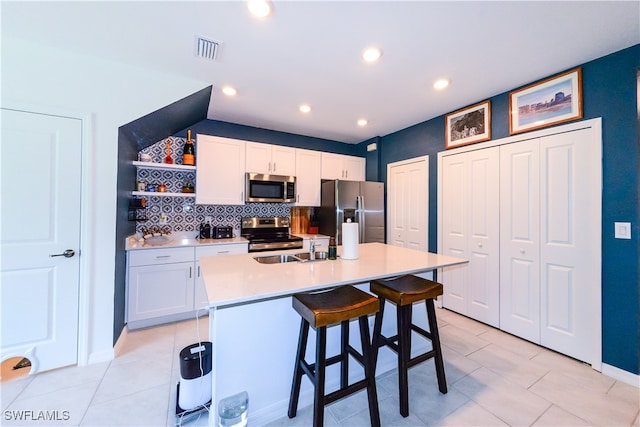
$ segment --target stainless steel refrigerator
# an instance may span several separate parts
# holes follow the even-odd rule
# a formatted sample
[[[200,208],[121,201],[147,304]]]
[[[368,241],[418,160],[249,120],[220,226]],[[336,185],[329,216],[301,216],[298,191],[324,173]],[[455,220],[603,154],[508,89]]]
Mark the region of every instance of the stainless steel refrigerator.
[[[338,245],[342,245],[341,224],[349,218],[359,224],[359,233],[360,243],[375,242],[385,242],[384,196],[384,187],[382,182],[331,180],[322,183],[321,204],[318,217],[319,223],[319,233],[330,236],[335,236]]]

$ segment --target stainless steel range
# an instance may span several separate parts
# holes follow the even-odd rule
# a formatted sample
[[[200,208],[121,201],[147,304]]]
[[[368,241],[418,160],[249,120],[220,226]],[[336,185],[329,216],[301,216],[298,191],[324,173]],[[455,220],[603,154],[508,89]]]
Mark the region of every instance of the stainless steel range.
[[[303,238],[290,235],[290,221],[288,217],[248,217],[242,218],[241,227],[241,236],[249,240],[248,252],[254,252],[287,249],[298,249],[303,247]]]

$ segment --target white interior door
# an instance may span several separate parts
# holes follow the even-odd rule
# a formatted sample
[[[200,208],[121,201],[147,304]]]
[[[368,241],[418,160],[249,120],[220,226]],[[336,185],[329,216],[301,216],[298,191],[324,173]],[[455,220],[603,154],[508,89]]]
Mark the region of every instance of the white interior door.
[[[500,227],[501,244],[500,281],[500,329],[514,334],[536,343],[540,343],[540,295],[539,290],[540,272],[540,248],[539,167],[539,139],[500,146]]]
[[[388,179],[387,200],[387,243],[395,245],[424,251],[428,251],[428,156],[421,157],[400,162],[389,164],[387,174]]]
[[[499,210],[499,147],[485,149],[468,152],[468,208],[466,212],[468,224],[468,242],[469,276],[467,295],[467,314],[471,317],[496,327],[499,327],[500,298],[499,291],[500,269],[499,261],[500,257]]]
[[[540,183],[541,233],[540,262],[541,266],[540,289],[541,344],[581,360],[592,362],[593,346],[592,334],[599,334],[599,325],[595,324],[593,312],[600,309],[600,305],[594,302],[594,295],[597,291],[593,278],[600,276],[599,260],[600,242],[594,237],[600,235],[600,186],[597,178],[600,167],[599,150],[588,129],[541,138],[540,147]]]
[[[495,147],[442,157],[441,165],[441,248],[442,254],[468,259],[469,263],[463,266],[443,269],[443,282],[445,286],[443,305],[448,308],[494,326],[498,326],[499,322],[499,160],[498,148]]]
[[[76,119],[1,109],[2,130],[1,161],[1,252],[2,256],[1,277],[1,347],[2,359],[15,356],[27,356],[33,365],[31,373],[77,363],[79,274],[82,122]],[[68,256],[56,256],[66,252]]]
[[[469,197],[467,184],[468,180],[468,160],[467,153],[443,157],[440,169],[440,178],[441,246],[440,251],[444,255],[467,259],[468,247],[468,209]],[[469,269],[467,265],[442,269],[442,282],[447,284],[444,287],[443,306],[462,314],[467,314],[467,286],[469,275]]]

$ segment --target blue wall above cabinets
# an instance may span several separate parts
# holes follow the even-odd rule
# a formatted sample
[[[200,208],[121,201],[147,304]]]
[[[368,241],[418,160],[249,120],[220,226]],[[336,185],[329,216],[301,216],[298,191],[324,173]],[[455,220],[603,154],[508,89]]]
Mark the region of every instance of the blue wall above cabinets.
[[[360,155],[358,146],[354,144],[347,144],[337,141],[330,140],[254,127],[226,122],[206,119],[189,126],[193,133],[197,133],[255,142],[265,143],[326,152],[349,155]],[[186,128],[180,132],[175,134],[174,136],[186,137]]]
[[[602,315],[603,362],[635,374],[640,374],[640,273],[638,267],[640,260],[639,245],[640,223],[639,196],[639,139],[638,92],[640,84],[637,77],[640,66],[640,44],[582,65],[584,119],[602,117],[603,136],[602,277]],[[380,138],[378,145],[378,154],[380,162],[380,176],[386,183],[386,168],[389,163],[425,155],[430,155],[429,174],[429,251],[437,251],[437,153],[444,150],[444,115]],[[492,140],[509,136],[508,102],[509,94],[505,92],[491,98]],[[632,240],[613,239],[615,221],[632,222]],[[367,141],[360,144],[361,151]]]

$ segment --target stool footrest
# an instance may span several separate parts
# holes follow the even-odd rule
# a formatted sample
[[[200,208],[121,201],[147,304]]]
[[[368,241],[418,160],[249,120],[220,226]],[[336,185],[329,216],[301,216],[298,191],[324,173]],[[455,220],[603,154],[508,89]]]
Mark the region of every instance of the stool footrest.
[[[328,404],[332,403],[357,391],[358,391],[367,387],[368,383],[367,379],[363,379],[359,381],[348,386],[335,391],[330,393],[325,396],[325,403]]]
[[[407,364],[407,367],[410,368],[418,364],[434,357],[435,357],[435,350],[432,350],[427,352],[410,359]]]
[[[310,364],[304,361],[301,361],[302,368],[309,378],[315,379],[315,371],[316,363]],[[364,360],[361,354],[356,351],[353,347],[349,345],[347,349],[347,353],[353,357],[362,367],[366,367],[365,366]],[[337,355],[327,358],[325,362],[325,366],[329,366],[343,361],[342,354],[337,354]]]

